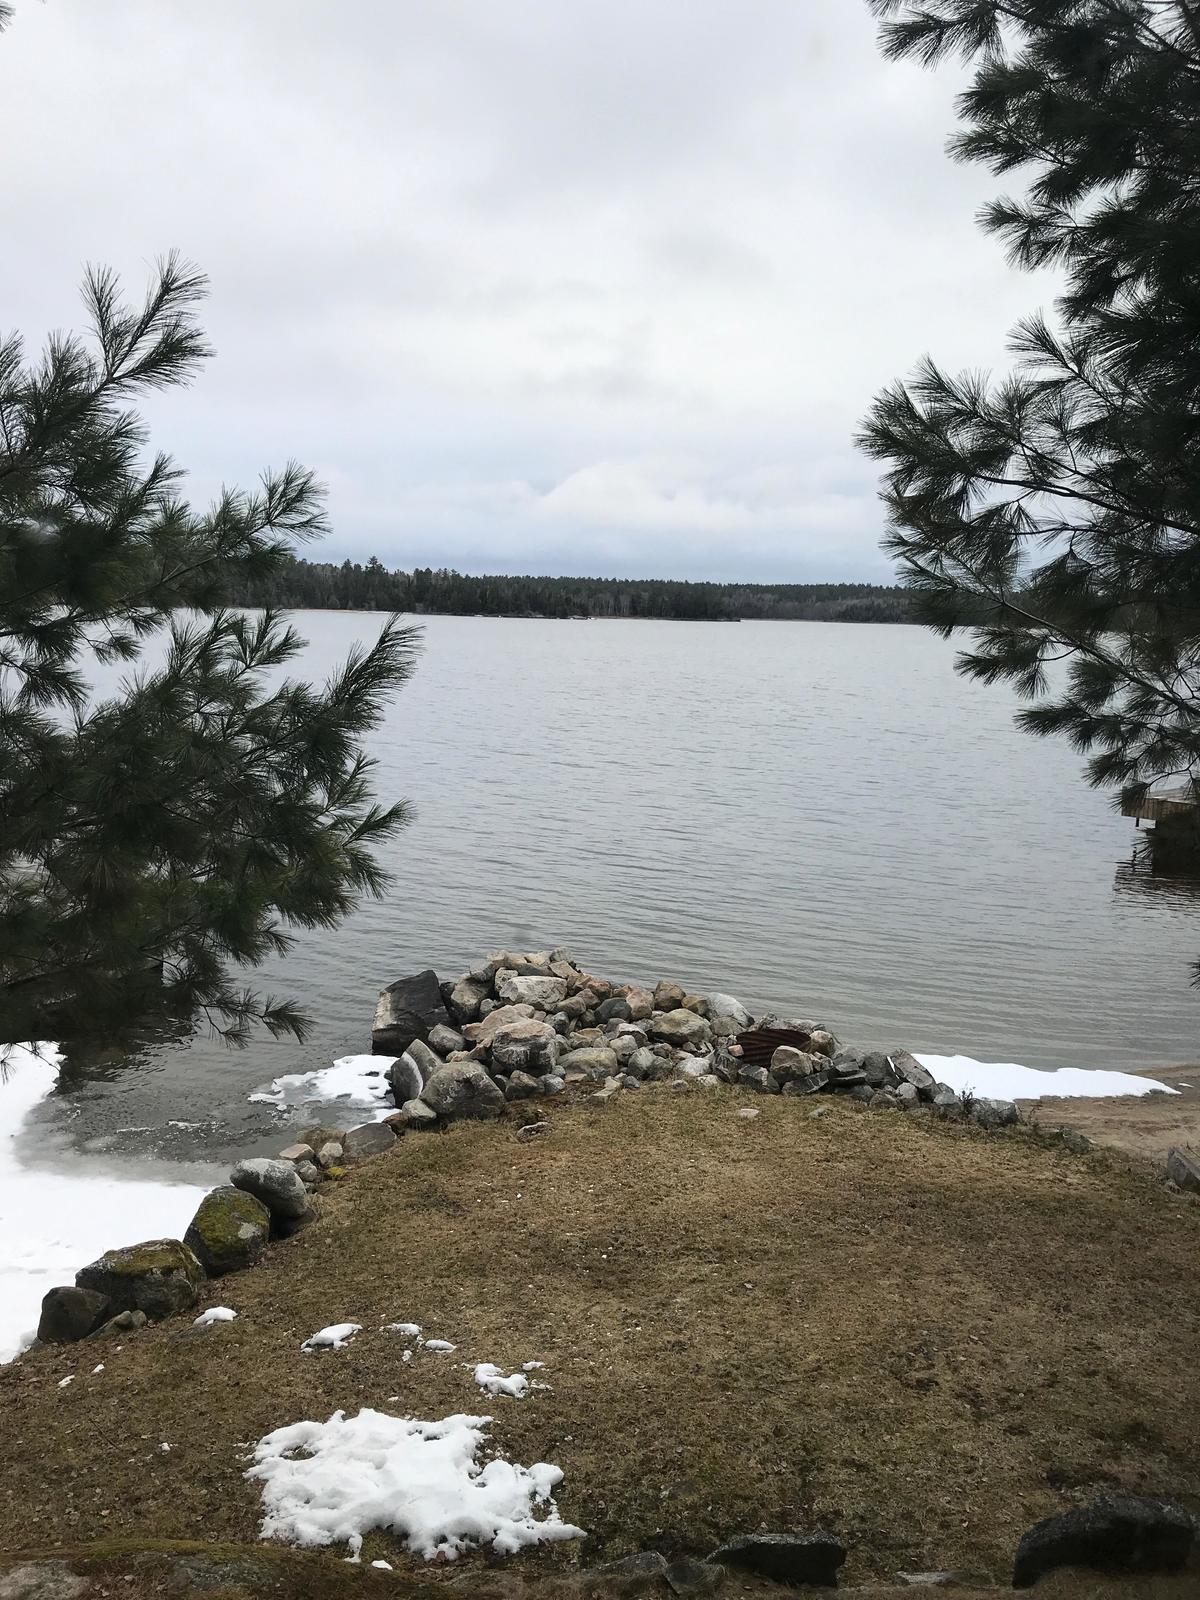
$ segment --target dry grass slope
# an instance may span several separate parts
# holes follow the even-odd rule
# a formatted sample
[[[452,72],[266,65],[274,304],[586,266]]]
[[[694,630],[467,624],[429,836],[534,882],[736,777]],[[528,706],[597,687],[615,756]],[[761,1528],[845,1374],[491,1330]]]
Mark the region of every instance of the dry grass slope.
[[[339,1184],[315,1226],[271,1252],[265,1266],[210,1286],[209,1302],[233,1305],[239,1320],[204,1332],[168,1322],[114,1349],[94,1344],[34,1352],[0,1374],[6,1440],[0,1547],[9,1551],[125,1537],[254,1541],[258,1491],[241,1477],[248,1445],[276,1425],[365,1405],[426,1416],[492,1410],[495,1442],[518,1461],[556,1460],[567,1471],[559,1506],[590,1538],[519,1559],[521,1571],[588,1564],[646,1546],[703,1553],[732,1531],[827,1525],[851,1545],[847,1583],[902,1570],[955,1567],[1003,1580],[1024,1527],[1107,1486],[1171,1495],[1200,1510],[1200,1466],[1191,1422],[1200,1412],[1200,1209],[1118,1155],[1074,1157],[1027,1134],[1000,1135],[836,1104],[817,1120],[802,1101],[754,1098],[755,1119],[737,1117],[737,1095],[652,1091],[555,1108],[548,1136],[522,1143],[510,1121],[406,1138]],[[462,1362],[517,1363],[543,1359],[551,1389],[524,1400],[484,1400]],[[457,1343],[454,1356],[418,1352],[410,1364],[379,1325],[399,1318]],[[365,1331],[347,1350],[304,1357],[298,1345],[320,1325],[360,1321]],[[437,1578],[377,1535],[365,1554]]]

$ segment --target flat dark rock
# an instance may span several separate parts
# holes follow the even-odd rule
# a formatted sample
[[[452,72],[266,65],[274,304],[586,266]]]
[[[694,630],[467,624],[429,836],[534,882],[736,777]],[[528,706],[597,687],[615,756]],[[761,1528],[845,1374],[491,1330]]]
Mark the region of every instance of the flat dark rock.
[[[451,1017],[446,1008],[437,974],[432,969],[398,980],[380,992],[372,1032],[372,1050],[374,1054],[402,1055],[415,1038],[426,1044],[432,1027],[451,1025]]]
[[[837,1572],[846,1559],[846,1547],[836,1536],[823,1531],[809,1533],[793,1533],[746,1535],[734,1538],[712,1552],[707,1561],[785,1583],[836,1586]]]
[[[1100,1497],[1090,1504],[1044,1520],[1025,1532],[1019,1544],[1014,1565],[1013,1587],[1029,1587],[1043,1574],[1061,1566],[1081,1566],[1105,1572],[1168,1573],[1179,1570],[1187,1561],[1196,1533],[1189,1513],[1179,1505],[1155,1498],[1111,1493]]]

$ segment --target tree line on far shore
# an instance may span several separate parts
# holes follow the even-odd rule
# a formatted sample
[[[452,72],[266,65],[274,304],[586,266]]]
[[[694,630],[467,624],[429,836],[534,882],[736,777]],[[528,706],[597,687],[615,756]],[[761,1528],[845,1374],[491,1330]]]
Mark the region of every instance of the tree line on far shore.
[[[897,623],[911,621],[909,596],[900,588],[865,584],[743,584],[660,579],[620,579],[464,574],[448,569],[389,570],[374,556],[365,565],[347,560],[340,564],[291,559],[274,572],[257,577],[239,576],[227,597],[235,604],[286,609],[336,609],[499,616],[642,618],[693,620],[806,620]]]

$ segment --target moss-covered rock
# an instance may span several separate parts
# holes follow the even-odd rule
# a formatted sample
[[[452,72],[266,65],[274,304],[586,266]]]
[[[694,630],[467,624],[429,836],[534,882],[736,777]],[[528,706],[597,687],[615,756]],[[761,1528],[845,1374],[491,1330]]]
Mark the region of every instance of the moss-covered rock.
[[[203,1199],[184,1236],[184,1243],[192,1250],[206,1274],[213,1277],[247,1268],[257,1260],[268,1242],[270,1233],[270,1212],[255,1196],[233,1186],[223,1186],[212,1191]]]
[[[139,1310],[152,1320],[158,1320],[194,1305],[198,1287],[205,1274],[193,1251],[178,1239],[159,1239],[108,1252],[76,1273],[76,1285],[107,1296],[114,1311]]]

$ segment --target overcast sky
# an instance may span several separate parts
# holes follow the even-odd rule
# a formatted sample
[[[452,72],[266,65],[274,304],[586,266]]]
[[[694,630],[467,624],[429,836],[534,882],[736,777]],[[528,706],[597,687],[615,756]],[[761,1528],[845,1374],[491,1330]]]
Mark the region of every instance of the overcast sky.
[[[175,246],[211,276],[205,320],[218,353],[193,388],[153,402],[154,441],[189,469],[195,499],[294,455],[328,484],[334,532],[313,554],[475,570],[800,580],[886,578],[873,464],[855,454],[851,436],[873,393],[929,351],[951,367],[1001,365],[1007,327],[1052,295],[1049,282],[1013,273],[972,219],[997,180],[946,160],[956,74],[882,62],[864,0],[205,0],[17,0],[16,20],[0,39],[0,98],[6,130],[1,175],[0,323],[39,343],[48,329],[78,324],[81,264],[109,262],[138,290],[154,257]]]

